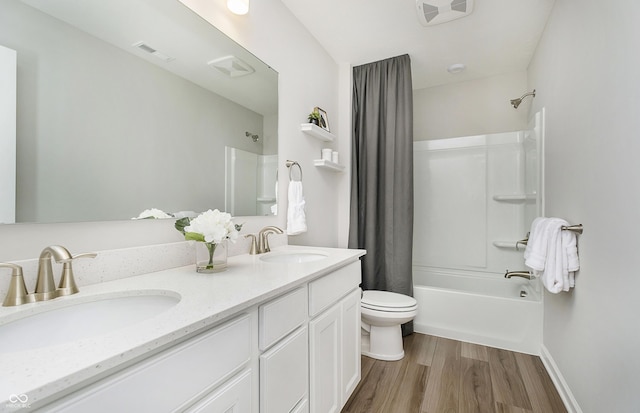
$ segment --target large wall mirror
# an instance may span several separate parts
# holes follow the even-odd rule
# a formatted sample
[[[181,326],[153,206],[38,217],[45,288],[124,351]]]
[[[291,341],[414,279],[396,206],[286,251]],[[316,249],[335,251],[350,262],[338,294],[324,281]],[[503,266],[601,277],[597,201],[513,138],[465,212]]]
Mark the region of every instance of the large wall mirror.
[[[131,219],[147,208],[157,208],[166,212],[199,211],[217,208],[239,216],[273,214],[277,161],[277,73],[176,0],[3,0],[0,4],[0,45],[17,51],[16,222],[75,222]]]

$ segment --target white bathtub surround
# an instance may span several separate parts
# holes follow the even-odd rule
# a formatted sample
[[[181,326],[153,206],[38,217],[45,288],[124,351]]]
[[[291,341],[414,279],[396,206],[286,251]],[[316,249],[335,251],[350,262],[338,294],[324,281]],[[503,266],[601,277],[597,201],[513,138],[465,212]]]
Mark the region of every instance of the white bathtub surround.
[[[575,286],[575,273],[579,268],[579,263],[576,234],[571,231],[561,229],[569,225],[567,221],[557,218],[549,218],[539,217],[534,220],[532,224],[528,242],[524,254],[525,264],[532,269],[535,276],[539,277],[547,290],[552,293],[558,293],[562,291],[568,291]]]
[[[501,276],[480,275],[474,272],[436,270],[414,266],[414,296],[418,302],[418,313],[415,318],[414,327],[416,332],[434,335],[479,344],[535,355],[539,355],[542,341],[542,327],[543,317],[540,284],[536,279],[531,281],[520,278],[505,279]]]
[[[192,265],[85,286],[77,295],[42,303],[29,304],[18,307],[0,307],[0,325],[23,315],[68,305],[69,300],[91,301],[100,298],[134,294],[165,293],[181,298],[179,303],[150,319],[101,335],[52,346],[11,353],[0,354],[0,412],[11,411],[10,394],[27,394],[32,407],[41,407],[44,400],[76,390],[88,382],[94,381],[141,358],[168,347],[255,305],[278,296],[343,267],[349,263],[356,263],[364,251],[324,248],[285,246],[273,252],[277,253],[313,250],[328,256],[323,260],[299,264],[277,264],[264,262],[261,255],[239,255],[229,258],[229,270],[213,276],[196,274]],[[61,354],[73,354],[73,357],[61,357]]]
[[[415,331],[539,355],[542,332],[542,304],[540,300],[539,280],[504,279],[505,270],[524,270],[523,249],[516,249],[516,242],[524,238],[531,222],[539,215],[540,198],[539,157],[542,134],[537,115],[531,130],[418,142],[414,143],[415,203],[415,221],[413,260],[414,296],[418,301],[419,309],[414,323]]]

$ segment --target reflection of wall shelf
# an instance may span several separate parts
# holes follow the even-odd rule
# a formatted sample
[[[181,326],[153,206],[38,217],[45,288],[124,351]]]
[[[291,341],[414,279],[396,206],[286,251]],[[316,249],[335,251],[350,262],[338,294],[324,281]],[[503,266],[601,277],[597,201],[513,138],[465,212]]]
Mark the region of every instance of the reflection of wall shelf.
[[[493,198],[495,201],[502,202],[519,202],[532,201],[536,200],[536,194],[511,194],[509,195],[494,195]]]
[[[315,166],[321,168],[333,171],[334,172],[343,172],[343,171],[345,167],[342,165],[325,160],[321,159],[317,160],[313,160]]]
[[[258,197],[257,200],[257,202],[264,203],[272,203],[276,201],[276,198],[274,197]]]
[[[335,138],[333,134],[325,130],[314,124],[308,123],[303,123],[300,128],[302,132],[306,134],[322,141],[329,142],[333,142]]]
[[[517,249],[516,246],[516,242],[518,241],[493,241],[492,243],[495,247],[499,248],[510,249],[524,251],[526,245],[519,245]]]

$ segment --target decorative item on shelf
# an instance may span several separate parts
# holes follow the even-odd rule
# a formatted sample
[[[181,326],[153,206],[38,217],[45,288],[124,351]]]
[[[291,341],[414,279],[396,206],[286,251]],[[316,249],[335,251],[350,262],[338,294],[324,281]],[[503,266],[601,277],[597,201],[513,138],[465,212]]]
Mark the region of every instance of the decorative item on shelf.
[[[309,123],[316,124],[314,125],[319,126],[320,122],[320,114],[317,110],[317,108],[316,108],[308,115],[308,119]]]
[[[227,266],[227,240],[235,242],[243,225],[233,224],[231,214],[216,209],[207,211],[194,218],[185,217],[176,221],[175,228],[179,231],[184,234],[186,240],[191,240],[196,241],[196,271],[202,273],[212,273],[226,270]]]
[[[319,115],[319,122],[318,126],[319,126],[324,129],[328,132],[330,132],[330,130],[327,112],[322,109],[318,107],[314,107],[314,112],[317,112]]]

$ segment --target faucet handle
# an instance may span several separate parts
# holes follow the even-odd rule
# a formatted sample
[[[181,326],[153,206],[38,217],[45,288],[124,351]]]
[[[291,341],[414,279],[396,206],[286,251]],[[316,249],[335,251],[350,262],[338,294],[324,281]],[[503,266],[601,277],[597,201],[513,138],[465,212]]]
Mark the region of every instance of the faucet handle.
[[[83,253],[73,256],[68,259],[62,260],[63,267],[60,281],[57,292],[58,296],[62,296],[71,295],[80,292],[75,282],[73,273],[72,264],[73,260],[81,258],[94,258],[98,255],[95,253]]]
[[[254,234],[249,234],[245,235],[245,239],[246,238],[252,237],[251,244],[249,254],[252,255],[256,255],[258,252],[258,248],[256,240],[256,235]]]
[[[12,270],[10,285],[5,299],[2,306],[15,306],[27,303],[33,302],[33,295],[28,294],[24,280],[22,267],[18,265],[10,263],[0,263],[0,268],[11,268]]]

